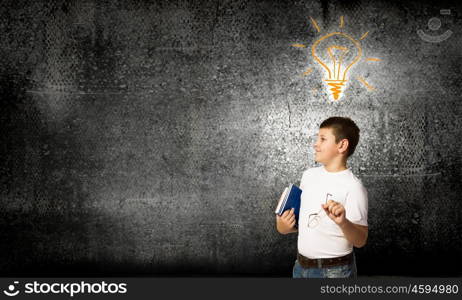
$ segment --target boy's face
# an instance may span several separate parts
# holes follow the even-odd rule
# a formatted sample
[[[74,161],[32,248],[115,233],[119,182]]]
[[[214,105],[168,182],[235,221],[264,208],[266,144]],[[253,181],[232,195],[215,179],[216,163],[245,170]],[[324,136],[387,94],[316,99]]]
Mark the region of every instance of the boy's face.
[[[315,144],[313,145],[315,152],[315,161],[322,163],[327,163],[331,161],[336,157],[341,154],[338,149],[341,148],[342,142],[341,140],[337,145],[335,142],[335,136],[334,136],[331,128],[320,128]]]

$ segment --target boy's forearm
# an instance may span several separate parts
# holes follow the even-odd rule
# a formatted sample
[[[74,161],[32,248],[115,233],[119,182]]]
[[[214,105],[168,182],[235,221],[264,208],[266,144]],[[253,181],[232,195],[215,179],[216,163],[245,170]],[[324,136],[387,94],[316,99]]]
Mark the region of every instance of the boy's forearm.
[[[356,247],[359,248],[363,247],[366,243],[367,239],[367,228],[361,228],[351,222],[347,219],[345,219],[345,223],[339,226],[343,232],[347,240],[351,243]]]

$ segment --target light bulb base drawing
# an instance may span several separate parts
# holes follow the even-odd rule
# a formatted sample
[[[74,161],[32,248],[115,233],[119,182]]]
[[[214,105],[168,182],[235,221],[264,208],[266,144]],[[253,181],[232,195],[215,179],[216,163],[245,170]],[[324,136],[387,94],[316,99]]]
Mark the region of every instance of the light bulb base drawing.
[[[345,85],[346,81],[347,80],[325,80],[328,86],[328,87],[332,87],[327,89],[330,90],[334,100],[338,100],[340,98],[342,91],[342,87]]]

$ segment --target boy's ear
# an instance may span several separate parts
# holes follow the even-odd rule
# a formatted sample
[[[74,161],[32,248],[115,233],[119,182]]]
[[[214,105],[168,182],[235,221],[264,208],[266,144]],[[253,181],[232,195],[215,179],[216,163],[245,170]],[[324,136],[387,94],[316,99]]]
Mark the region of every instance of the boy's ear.
[[[348,148],[349,144],[349,143],[348,139],[343,139],[339,142],[340,144],[339,152],[340,151],[342,153],[346,152]]]

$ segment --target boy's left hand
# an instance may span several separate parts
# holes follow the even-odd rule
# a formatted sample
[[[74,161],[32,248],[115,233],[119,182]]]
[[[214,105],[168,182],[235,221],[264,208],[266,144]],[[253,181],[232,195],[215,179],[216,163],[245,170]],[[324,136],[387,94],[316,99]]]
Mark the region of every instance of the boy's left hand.
[[[344,206],[340,203],[332,200],[328,200],[327,204],[322,204],[322,207],[327,215],[338,225],[340,226],[344,224],[346,220],[346,212]]]

